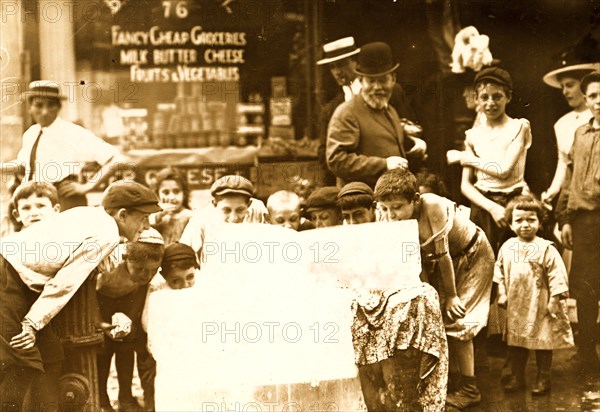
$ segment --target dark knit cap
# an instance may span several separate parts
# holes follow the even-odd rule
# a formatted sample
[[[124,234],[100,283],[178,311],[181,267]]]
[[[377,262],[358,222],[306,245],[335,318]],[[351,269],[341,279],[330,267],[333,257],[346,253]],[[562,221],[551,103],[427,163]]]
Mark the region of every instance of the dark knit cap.
[[[194,250],[190,246],[180,243],[176,242],[170,244],[165,248],[164,253],[161,264],[161,267],[166,267],[176,262],[184,260],[193,260],[194,264],[194,267],[199,268]]]
[[[507,71],[497,67],[488,67],[478,72],[475,77],[473,85],[477,85],[479,83],[487,81],[507,88],[512,91],[513,89],[513,84],[512,79],[510,75]]]
[[[363,182],[351,182],[342,187],[339,192],[337,196],[338,199],[346,195],[357,194],[366,194],[372,196],[374,195],[374,193],[370,186]]]
[[[307,211],[311,209],[319,209],[337,207],[337,198],[339,191],[338,187],[332,186],[325,186],[327,187],[316,188],[307,199],[305,203],[305,208]]]
[[[600,82],[600,72],[596,71],[595,71],[586,75],[581,79],[580,86],[581,91],[585,94],[587,90],[588,85],[593,82]]]

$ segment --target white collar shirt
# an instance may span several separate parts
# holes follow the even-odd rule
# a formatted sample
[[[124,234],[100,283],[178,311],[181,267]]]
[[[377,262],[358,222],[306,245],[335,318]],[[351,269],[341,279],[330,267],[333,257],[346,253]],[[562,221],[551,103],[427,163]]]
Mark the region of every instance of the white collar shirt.
[[[353,96],[358,95],[360,92],[362,87],[358,78],[356,78],[351,82],[349,86],[347,85],[342,86],[342,88],[344,95],[344,99],[346,102],[350,100]]]
[[[51,125],[43,128],[38,124],[33,125],[23,133],[23,143],[17,157],[18,161],[26,166],[26,179],[29,175],[30,159],[33,146],[41,130],[43,132],[36,151],[35,174],[32,180],[54,183],[60,182],[71,175],[78,175],[85,164],[89,162],[97,162],[101,165],[105,164],[118,154],[118,149],[103,140],[90,131],[73,123],[57,117]]]

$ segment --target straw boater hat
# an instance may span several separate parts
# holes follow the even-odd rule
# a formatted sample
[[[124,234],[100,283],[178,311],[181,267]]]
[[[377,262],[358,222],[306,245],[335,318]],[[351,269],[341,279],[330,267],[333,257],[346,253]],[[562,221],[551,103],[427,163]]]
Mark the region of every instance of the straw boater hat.
[[[46,80],[38,80],[30,83],[28,90],[22,93],[22,98],[29,99],[33,97],[42,97],[52,99],[65,100],[68,98],[60,93],[60,87],[58,83],[54,81]]]
[[[574,45],[563,51],[559,56],[559,67],[549,72],[543,77],[543,81],[548,85],[555,88],[561,88],[558,76],[565,75],[572,71],[574,75],[579,78],[588,73],[594,71],[600,71],[600,48],[597,40],[594,39],[591,33],[587,33]]]
[[[318,65],[322,65],[327,64],[350,57],[359,53],[360,49],[355,46],[354,37],[346,37],[323,45],[323,58],[315,63]]]
[[[391,49],[389,45],[383,42],[373,42],[362,46],[358,58],[358,62],[355,71],[359,76],[364,76],[373,77],[382,76],[394,72],[399,67],[399,63],[395,63],[393,62]]]

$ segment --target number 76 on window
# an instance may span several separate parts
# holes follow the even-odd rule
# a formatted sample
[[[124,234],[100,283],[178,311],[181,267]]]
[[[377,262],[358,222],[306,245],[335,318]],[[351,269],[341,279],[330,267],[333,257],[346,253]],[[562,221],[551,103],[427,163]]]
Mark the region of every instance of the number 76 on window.
[[[164,18],[168,18],[175,17],[182,19],[187,18],[189,14],[188,1],[184,0],[163,0],[162,2],[163,12]]]

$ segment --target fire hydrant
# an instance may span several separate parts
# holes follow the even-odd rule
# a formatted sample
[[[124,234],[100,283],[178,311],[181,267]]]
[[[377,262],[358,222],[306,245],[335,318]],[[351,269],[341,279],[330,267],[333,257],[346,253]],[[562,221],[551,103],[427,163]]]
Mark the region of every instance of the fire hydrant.
[[[95,276],[91,275],[83,284],[56,318],[61,332],[61,338],[65,354],[65,361],[63,367],[63,374],[60,379],[60,387],[59,406],[61,411],[66,412],[90,411],[99,410],[98,382],[96,353],[98,347],[103,343],[103,335],[96,325],[97,315],[96,285]]]

